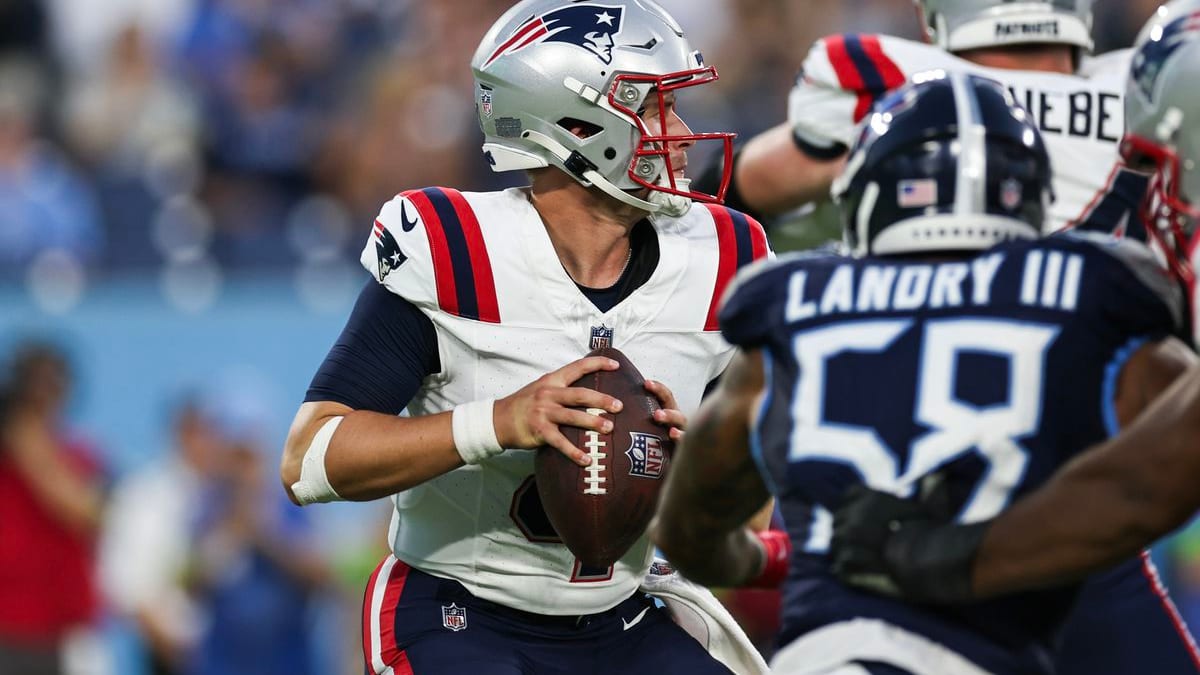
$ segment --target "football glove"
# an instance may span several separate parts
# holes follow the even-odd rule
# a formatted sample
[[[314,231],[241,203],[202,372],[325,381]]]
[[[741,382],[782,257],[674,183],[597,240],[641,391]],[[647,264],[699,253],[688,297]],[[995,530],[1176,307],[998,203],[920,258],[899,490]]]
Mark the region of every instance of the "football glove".
[[[849,489],[835,512],[830,557],[833,571],[843,582],[878,593],[918,602],[936,604],[954,604],[972,601],[971,578],[972,564],[990,522],[961,525],[953,524],[943,511],[927,501],[917,502],[857,485]]]

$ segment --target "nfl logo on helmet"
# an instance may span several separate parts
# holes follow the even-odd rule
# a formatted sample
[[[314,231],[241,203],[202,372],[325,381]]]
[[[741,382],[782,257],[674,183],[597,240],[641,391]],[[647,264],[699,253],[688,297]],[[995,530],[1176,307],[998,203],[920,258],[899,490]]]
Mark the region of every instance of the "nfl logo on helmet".
[[[632,441],[630,447],[625,453],[631,463],[630,475],[647,478],[658,479],[662,476],[665,464],[665,455],[662,448],[661,439],[657,436],[640,432],[630,432]]]
[[[480,85],[480,108],[483,115],[490,118],[493,114],[493,109],[492,104],[493,98],[492,89],[484,85]]]

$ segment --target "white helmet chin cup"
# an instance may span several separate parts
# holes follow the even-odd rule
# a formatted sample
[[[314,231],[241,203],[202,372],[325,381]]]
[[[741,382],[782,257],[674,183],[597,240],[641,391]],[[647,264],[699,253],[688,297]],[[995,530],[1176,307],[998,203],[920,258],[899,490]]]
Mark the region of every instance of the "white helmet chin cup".
[[[684,215],[691,208],[693,200],[688,197],[664,191],[651,191],[647,199],[652,204],[659,207],[657,213],[672,217],[678,217]],[[691,183],[690,179],[676,179],[676,189],[686,191]],[[663,178],[658,182],[665,187],[671,187]]]

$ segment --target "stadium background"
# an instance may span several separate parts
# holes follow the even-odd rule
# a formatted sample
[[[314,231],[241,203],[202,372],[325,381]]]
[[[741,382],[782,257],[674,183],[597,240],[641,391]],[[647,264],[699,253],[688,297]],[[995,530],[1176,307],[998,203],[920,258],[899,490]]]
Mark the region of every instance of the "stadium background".
[[[71,422],[97,443],[115,481],[169,451],[170,408],[183,391],[200,389],[226,401],[263,430],[268,464],[274,467],[288,423],[317,364],[338,332],[365,277],[356,259],[378,206],[401,190],[436,184],[478,190],[513,185],[520,176],[491,174],[479,153],[468,60],[481,34],[511,2],[498,0],[11,0],[0,4],[0,357],[25,338],[47,338],[68,350],[79,384],[71,405]],[[694,130],[736,130],[743,139],[782,120],[791,80],[814,38],[848,29],[915,36],[918,28],[909,0],[668,0],[664,2],[722,77],[704,92],[681,97],[681,113]],[[317,617],[327,663],[352,662],[357,600],[365,569],[382,555],[386,504],[325,506],[312,512],[339,580]],[[1200,535],[1183,535],[1156,552],[1184,615],[1200,623]],[[1128,45],[1156,0],[1098,0],[1097,52]],[[110,617],[100,644],[115,672],[135,674],[132,631]],[[813,239],[795,220],[775,230],[778,251],[805,245]],[[328,672],[358,672],[340,665]]]

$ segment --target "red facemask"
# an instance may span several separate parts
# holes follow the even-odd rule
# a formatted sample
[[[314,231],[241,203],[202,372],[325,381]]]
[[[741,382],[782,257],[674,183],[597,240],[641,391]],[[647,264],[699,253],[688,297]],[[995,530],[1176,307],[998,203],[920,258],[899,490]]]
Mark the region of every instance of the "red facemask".
[[[700,202],[723,202],[732,172],[732,157],[734,133],[697,133],[682,135],[668,135],[669,116],[666,112],[665,96],[668,92],[709,83],[719,78],[714,66],[661,75],[622,74],[615,77],[608,94],[609,103],[618,111],[631,119],[640,133],[641,137],[628,169],[628,175],[634,182],[649,189],[685,197]],[[670,149],[673,144],[707,142],[714,141],[723,143],[723,172],[718,191],[714,194],[691,190],[677,183],[674,166],[670,156]],[[655,129],[651,129],[636,111],[621,102],[617,93],[627,84],[651,84],[651,96],[657,96],[660,113]],[[643,159],[662,159],[667,185],[651,182],[658,176],[639,173],[639,168],[654,166]]]

